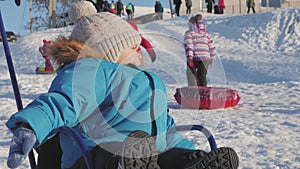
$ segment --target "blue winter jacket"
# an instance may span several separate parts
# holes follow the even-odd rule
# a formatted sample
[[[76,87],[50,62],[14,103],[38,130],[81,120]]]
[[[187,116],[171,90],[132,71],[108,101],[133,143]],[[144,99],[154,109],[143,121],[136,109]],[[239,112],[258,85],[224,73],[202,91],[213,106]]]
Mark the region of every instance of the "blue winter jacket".
[[[73,127],[82,137],[90,149],[103,142],[122,141],[131,132],[138,129],[151,133],[150,102],[149,98],[153,95],[150,85],[150,78],[139,68],[137,69],[93,58],[84,58],[73,62],[57,70],[57,75],[52,83],[48,93],[41,95],[28,105],[27,107],[13,115],[6,124],[9,129],[14,131],[18,122],[22,122],[30,124],[36,135],[37,139],[35,147],[37,147],[56,134],[58,128],[65,126]],[[156,145],[161,152],[173,147],[179,147],[183,148],[194,149],[193,143],[184,138],[178,133],[166,134],[167,130],[175,126],[173,118],[167,114],[167,98],[165,84],[157,75],[150,73],[154,83],[155,89],[154,109],[157,129]],[[68,136],[60,133],[60,141],[63,153],[62,160],[62,168],[70,168],[82,154],[73,139]]]

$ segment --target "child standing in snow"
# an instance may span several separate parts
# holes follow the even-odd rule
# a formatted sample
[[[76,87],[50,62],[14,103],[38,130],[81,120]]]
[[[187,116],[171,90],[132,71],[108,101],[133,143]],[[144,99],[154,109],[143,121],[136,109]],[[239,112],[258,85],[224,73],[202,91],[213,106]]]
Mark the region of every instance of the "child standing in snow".
[[[205,26],[202,20],[202,14],[197,14],[192,20],[193,23],[189,23],[189,30],[185,33],[184,38],[185,51],[187,62],[187,80],[189,86],[207,86],[207,79],[206,79],[208,67],[212,63],[216,56],[215,47],[213,40],[207,31]]]
[[[51,41],[47,41],[45,38],[43,41],[43,46],[41,46],[39,47],[39,51],[42,55],[42,56],[45,60],[45,67],[44,71],[47,72],[53,72],[54,70],[49,56],[47,52],[49,47],[51,43]]]
[[[156,1],[155,4],[154,8],[154,12],[157,14],[158,18],[158,20],[162,20],[163,19],[163,15],[164,9],[160,1]]]
[[[110,12],[114,14],[116,14],[117,13],[116,8],[115,2],[112,0],[110,4]]]
[[[78,132],[87,146],[92,157],[93,167],[97,169],[113,169],[119,167],[123,169],[133,168],[138,169],[149,169],[170,168],[174,169],[191,168],[198,168],[204,165],[208,167],[215,165],[222,169],[223,164],[219,163],[219,159],[234,169],[238,167],[238,158],[235,152],[230,148],[223,147],[208,153],[195,149],[193,143],[186,139],[176,131],[174,121],[167,111],[167,96],[164,81],[157,75],[151,72],[146,72],[142,67],[141,53],[137,51],[141,42],[141,36],[124,20],[117,16],[107,12],[97,13],[95,8],[87,1],[80,1],[70,7],[70,16],[76,24],[69,38],[61,37],[54,41],[49,50],[49,54],[59,67],[57,75],[53,81],[48,92],[41,95],[22,110],[11,116],[6,125],[14,133],[7,163],[10,168],[17,168],[27,156],[29,152],[33,147],[37,148],[55,135],[60,127],[65,126],[71,127]],[[60,133],[60,143],[62,152],[61,168],[81,169],[86,168],[82,154],[77,143],[67,135]],[[78,9],[87,9],[85,12]]]

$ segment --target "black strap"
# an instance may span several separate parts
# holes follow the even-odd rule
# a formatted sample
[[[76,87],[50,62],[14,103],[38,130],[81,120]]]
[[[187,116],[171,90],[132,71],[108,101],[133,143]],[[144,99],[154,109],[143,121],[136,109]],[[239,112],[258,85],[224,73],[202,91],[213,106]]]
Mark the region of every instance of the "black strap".
[[[147,76],[149,79],[150,85],[152,92],[152,94],[150,98],[150,115],[152,123],[152,129],[151,136],[156,136],[157,134],[157,127],[155,119],[154,110],[154,101],[155,93],[154,89],[155,89],[154,85],[154,81],[152,77],[148,72],[144,71],[143,71]]]
[[[152,125],[151,136],[156,136],[157,134],[157,128],[154,112],[154,101],[155,93],[154,89],[155,89],[154,81],[152,77],[149,72],[142,70],[135,65],[131,64],[128,64],[129,67],[139,70],[145,73],[146,76],[148,77],[150,85],[152,92],[152,94],[150,98],[150,116],[152,123],[151,121]]]

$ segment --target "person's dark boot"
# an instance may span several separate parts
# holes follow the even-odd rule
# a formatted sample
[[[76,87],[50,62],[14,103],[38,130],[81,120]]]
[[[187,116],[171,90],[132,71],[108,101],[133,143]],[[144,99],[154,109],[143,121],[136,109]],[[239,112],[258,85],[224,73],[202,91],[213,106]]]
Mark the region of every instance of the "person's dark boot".
[[[204,157],[196,159],[187,164],[184,168],[185,169],[237,169],[239,164],[239,159],[237,154],[232,148],[226,147],[222,147],[207,153]]]
[[[200,159],[208,153],[202,150],[194,150],[182,148],[172,148],[164,152],[159,155],[159,159],[158,163],[161,168],[164,169],[182,169],[188,164],[192,161],[196,159]]]
[[[198,159],[203,157],[208,153],[202,150],[195,150],[190,152],[189,152],[185,154],[184,155],[183,157],[184,161],[189,162],[194,161],[192,160]]]
[[[157,164],[158,158],[158,152],[155,141],[149,134],[143,131],[137,130],[138,131],[134,131],[125,139],[123,147],[122,155],[119,160],[118,169],[160,169],[159,165]]]

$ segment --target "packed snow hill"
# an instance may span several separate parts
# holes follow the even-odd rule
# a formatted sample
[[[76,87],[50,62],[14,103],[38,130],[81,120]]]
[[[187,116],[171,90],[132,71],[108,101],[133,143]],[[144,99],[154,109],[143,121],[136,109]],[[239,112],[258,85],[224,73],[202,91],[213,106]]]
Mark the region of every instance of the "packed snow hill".
[[[238,105],[233,108],[212,110],[199,110],[180,106],[175,100],[174,96],[176,88],[187,85],[185,74],[186,65],[184,51],[182,42],[184,33],[188,28],[188,15],[172,18],[164,17],[165,20],[156,21],[138,26],[141,34],[151,41],[157,53],[157,60],[153,63],[145,56],[145,68],[155,72],[164,79],[167,85],[170,113],[175,119],[178,125],[187,124],[201,124],[212,132],[219,146],[230,146],[236,150],[240,158],[240,168],[247,169],[268,168],[273,169],[295,169],[300,167],[300,79],[300,9],[294,8],[292,9],[279,9],[271,12],[243,15],[221,15],[203,14],[205,23],[208,31],[212,36],[217,48],[217,59],[209,70],[209,86],[220,87],[228,87],[238,90],[241,99]],[[44,60],[38,50],[42,43],[43,39],[52,40],[59,35],[69,36],[73,26],[55,29],[38,32],[19,38],[17,42],[9,44],[24,107],[40,94],[46,92],[56,74],[44,75],[37,75],[35,71],[36,67],[44,65]],[[6,128],[5,124],[8,119],[17,109],[6,62],[3,46],[0,45],[0,131],[2,135],[0,139],[0,168],[5,169],[12,133]],[[209,151],[209,147],[205,138],[200,132],[183,132],[185,136],[196,143],[198,148]],[[21,165],[21,169],[30,168],[28,160]],[[137,7],[137,11],[153,10],[153,8]]]

